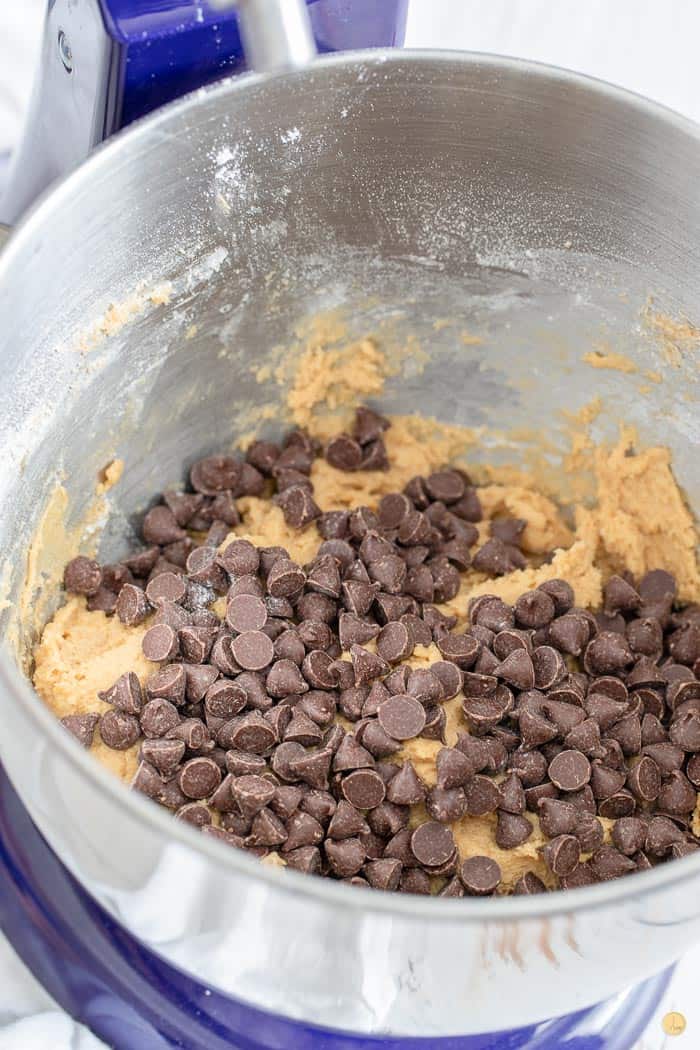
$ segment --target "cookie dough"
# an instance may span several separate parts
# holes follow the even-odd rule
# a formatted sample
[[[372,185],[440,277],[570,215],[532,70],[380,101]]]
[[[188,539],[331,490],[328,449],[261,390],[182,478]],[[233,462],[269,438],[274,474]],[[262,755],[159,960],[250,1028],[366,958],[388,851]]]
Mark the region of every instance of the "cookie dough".
[[[628,568],[637,576],[653,568],[665,568],[677,578],[680,597],[686,602],[700,598],[700,577],[695,555],[697,537],[694,523],[674,480],[666,450],[658,448],[633,453],[624,437],[616,448],[596,451],[597,504],[592,508],[577,507],[572,519],[532,484],[488,484],[478,489],[486,521],[479,525],[481,538],[486,539],[488,518],[521,517],[527,521],[522,547],[543,563],[493,579],[471,570],[463,573],[459,594],[441,608],[466,622],[468,600],[478,594],[496,594],[508,602],[549,579],[564,578],[573,586],[579,605],[599,608],[604,580],[613,572]],[[96,697],[126,671],[134,670],[142,681],[154,667],[141,654],[141,640],[150,622],[130,628],[100,612],[88,612],[84,598],[71,597],[47,625],[35,652],[34,684],[38,692],[58,716],[107,709]],[[385,437],[390,466],[389,471],[340,472],[322,458],[315,459],[311,473],[316,501],[322,510],[375,506],[383,494],[401,490],[413,475],[426,475],[452,461],[470,442],[469,434],[454,427],[443,427],[412,417],[395,417]],[[494,844],[495,815],[482,818],[465,817],[452,827],[462,858],[486,853],[498,861],[503,875],[501,891],[507,891],[524,872],[533,871],[549,886],[556,882],[538,851],[545,841],[536,816],[527,814],[535,830],[526,844],[504,851]],[[238,501],[243,521],[231,533],[262,546],[283,545],[300,564],[313,559],[321,539],[314,524],[299,532],[286,524],[281,509],[267,499],[246,496]],[[435,759],[441,743],[419,737],[408,742],[396,759],[409,758],[428,786],[435,783]],[[125,781],[134,776],[138,747],[121,752],[108,749],[95,734],[94,755]],[[444,705],[447,717],[447,745],[453,745],[461,728],[461,693]],[[426,667],[441,657],[435,645],[417,647],[408,664]],[[316,389],[308,399],[301,398],[298,411],[308,423]],[[424,808],[414,806],[413,823],[421,823],[425,816]]]

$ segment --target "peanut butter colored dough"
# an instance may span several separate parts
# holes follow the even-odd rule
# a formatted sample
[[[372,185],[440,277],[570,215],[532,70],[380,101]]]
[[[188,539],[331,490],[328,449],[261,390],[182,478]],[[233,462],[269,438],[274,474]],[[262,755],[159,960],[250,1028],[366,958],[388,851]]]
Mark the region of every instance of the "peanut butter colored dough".
[[[110,705],[98,699],[97,694],[111,686],[118,676],[128,670],[134,671],[142,682],[154,668],[141,652],[141,640],[148,624],[130,628],[125,626],[115,617],[109,617],[100,611],[88,612],[84,597],[73,596],[60,608],[44,630],[41,641],[35,651],[34,685],[39,694],[60,718],[70,714],[89,712],[102,713],[110,709]],[[130,780],[137,767],[138,745],[122,752],[111,749],[102,744],[97,729],[92,751],[100,762],[123,779]]]
[[[637,575],[653,568],[666,568],[676,575],[682,600],[700,598],[700,578],[695,557],[696,532],[694,523],[673,478],[667,450],[657,448],[630,454],[628,438],[624,435],[617,447],[594,452],[598,499],[594,509],[577,508],[573,532],[554,502],[520,480],[516,485],[488,485],[479,489],[485,516],[504,515],[526,518],[525,548],[533,555],[554,553],[549,562],[493,580],[470,570],[463,574],[459,595],[445,606],[465,624],[469,597],[483,593],[494,593],[508,601],[548,579],[563,577],[573,585],[579,605],[600,606],[603,582],[610,572],[627,566]],[[142,657],[140,641],[146,627],[128,628],[99,612],[88,612],[83,599],[70,598],[47,625],[35,653],[34,686],[57,715],[107,709],[96,696],[126,670],[134,670],[142,680],[155,667]],[[323,510],[376,504],[384,493],[399,490],[416,474],[427,474],[460,456],[474,440],[473,433],[411,417],[395,418],[385,436],[391,467],[390,471],[344,473],[317,458],[311,471],[315,499]],[[502,891],[508,891],[523,872],[534,871],[550,886],[555,884],[538,851],[544,840],[537,818],[530,813],[534,833],[526,843],[510,851],[499,850],[494,841],[495,816],[463,819],[452,827],[463,858],[486,853],[498,861],[503,873]],[[239,500],[243,521],[233,532],[257,544],[285,546],[293,558],[305,563],[314,556],[321,538],[313,525],[301,533],[287,527],[280,509],[266,500],[251,497]],[[398,757],[411,758],[420,776],[429,784],[435,783],[435,759],[440,743],[420,738],[407,743]],[[104,747],[97,732],[93,751],[99,760],[119,776],[129,781],[136,767],[137,747],[121,753]],[[460,695],[446,703],[448,744],[453,744],[459,731],[464,731]],[[409,661],[413,666],[427,666],[440,657],[436,647],[418,647]],[[426,815],[422,807],[414,807],[412,822],[419,823]],[[481,538],[487,536],[487,525],[480,525]]]

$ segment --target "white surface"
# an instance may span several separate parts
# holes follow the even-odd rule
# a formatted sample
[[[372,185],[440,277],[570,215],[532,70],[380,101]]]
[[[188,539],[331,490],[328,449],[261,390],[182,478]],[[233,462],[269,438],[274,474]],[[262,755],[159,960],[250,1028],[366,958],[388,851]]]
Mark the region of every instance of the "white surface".
[[[700,9],[695,0],[615,0],[614,4],[600,0],[479,0],[411,0],[407,36],[407,46],[463,48],[524,57],[563,66],[606,79],[649,96],[700,121],[700,75],[697,71],[697,31],[700,27]],[[102,1044],[58,1010],[0,937],[0,1050],[97,1050]],[[29,94],[45,0],[0,0],[0,154],[10,149],[17,140]],[[665,1000],[636,1050],[689,1050],[700,1045],[700,1005],[697,1001],[697,974],[700,963],[700,947],[682,963]],[[684,1034],[676,1038],[664,1036],[660,1019],[670,1009],[681,1011],[689,1022]]]

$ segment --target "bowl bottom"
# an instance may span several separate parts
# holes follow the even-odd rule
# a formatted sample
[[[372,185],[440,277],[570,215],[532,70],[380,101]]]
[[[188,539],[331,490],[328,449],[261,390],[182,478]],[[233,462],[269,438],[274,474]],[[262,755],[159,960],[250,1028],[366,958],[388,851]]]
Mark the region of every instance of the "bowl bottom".
[[[673,967],[602,1004],[533,1026],[490,1034],[433,1039],[385,1035],[369,1036],[318,1028],[260,1011],[210,988],[163,960],[119,925],[74,879],[34,825],[5,773],[0,766],[0,927],[30,970],[62,1008],[117,1050],[169,1050],[178,1046],[194,1050],[568,1050],[630,1050],[645,1029],[668,986]]]

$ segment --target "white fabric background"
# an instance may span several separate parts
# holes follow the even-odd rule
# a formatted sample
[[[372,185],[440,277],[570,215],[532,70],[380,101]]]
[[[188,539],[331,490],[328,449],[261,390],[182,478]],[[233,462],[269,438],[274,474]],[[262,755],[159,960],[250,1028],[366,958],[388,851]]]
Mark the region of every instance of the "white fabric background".
[[[518,56],[561,65],[608,80],[654,98],[695,119],[700,119],[700,74],[697,63],[697,42],[700,25],[700,5],[694,0],[586,0],[410,0],[407,46],[463,48]],[[0,937],[0,1050],[96,1050],[103,1044],[59,1011]],[[30,89],[46,0],[0,0],[0,155],[10,150],[17,140]],[[700,1008],[694,1008],[700,950],[696,950],[684,963],[670,993],[638,1050],[689,1050],[700,1045]],[[675,1039],[663,1037],[659,1018],[669,1009],[681,1009],[690,1022],[685,1034]]]

